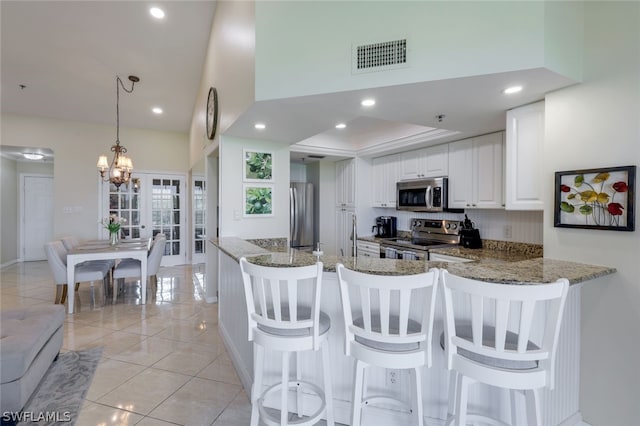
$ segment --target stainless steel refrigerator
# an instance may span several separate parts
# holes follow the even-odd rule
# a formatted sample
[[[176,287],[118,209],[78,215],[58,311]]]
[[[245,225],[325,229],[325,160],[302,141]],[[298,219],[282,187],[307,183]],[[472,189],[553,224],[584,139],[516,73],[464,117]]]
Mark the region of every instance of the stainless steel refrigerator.
[[[290,247],[306,249],[307,248],[312,249],[314,242],[314,218],[313,214],[314,206],[314,197],[313,184],[309,183],[295,183],[291,182],[289,191],[290,207]]]

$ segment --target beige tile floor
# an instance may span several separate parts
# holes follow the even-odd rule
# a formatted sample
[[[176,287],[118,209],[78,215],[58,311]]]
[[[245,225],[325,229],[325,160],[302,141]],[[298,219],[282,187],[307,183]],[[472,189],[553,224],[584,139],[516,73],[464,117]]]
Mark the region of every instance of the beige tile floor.
[[[226,352],[217,329],[217,305],[205,303],[196,283],[203,278],[204,265],[160,268],[156,293],[149,291],[147,305],[140,305],[139,287],[135,281],[127,282],[124,293],[119,295],[116,304],[112,304],[110,294],[106,300],[101,283],[92,289],[89,283],[82,283],[76,298],[76,313],[66,316],[63,351],[78,350],[100,346],[104,348],[101,360],[76,424],[80,426],[91,425],[192,425],[247,426],[250,418],[250,404]],[[4,308],[53,303],[55,289],[47,262],[24,262],[0,269],[0,306]]]

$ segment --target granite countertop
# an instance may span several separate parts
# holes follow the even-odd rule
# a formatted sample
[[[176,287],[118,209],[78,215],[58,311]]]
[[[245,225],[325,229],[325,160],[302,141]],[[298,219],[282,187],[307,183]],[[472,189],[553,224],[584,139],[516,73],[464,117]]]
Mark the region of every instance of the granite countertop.
[[[536,257],[513,253],[510,255],[486,248],[474,250],[459,248],[448,248],[438,252],[458,257],[476,256],[473,262],[460,263],[368,258],[364,257],[355,258],[324,255],[320,256],[325,272],[335,272],[336,263],[343,263],[347,268],[369,273],[384,275],[402,275],[422,273],[432,268],[443,268],[456,275],[484,281],[504,283],[549,283],[561,278],[567,278],[572,285],[578,283],[614,273],[614,268]],[[266,243],[262,248],[236,237],[226,237],[211,241],[218,248],[236,260],[244,256],[252,263],[267,266],[282,267],[303,266],[313,264],[318,258],[310,253],[277,245],[270,247]]]

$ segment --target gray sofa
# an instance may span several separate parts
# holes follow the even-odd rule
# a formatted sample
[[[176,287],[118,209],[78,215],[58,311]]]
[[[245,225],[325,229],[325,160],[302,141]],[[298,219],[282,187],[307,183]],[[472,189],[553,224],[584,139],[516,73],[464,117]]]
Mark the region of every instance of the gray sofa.
[[[18,309],[3,309],[0,314],[0,412],[17,412],[22,409],[60,351],[63,341],[63,325],[65,317],[65,310],[63,305],[40,305]]]

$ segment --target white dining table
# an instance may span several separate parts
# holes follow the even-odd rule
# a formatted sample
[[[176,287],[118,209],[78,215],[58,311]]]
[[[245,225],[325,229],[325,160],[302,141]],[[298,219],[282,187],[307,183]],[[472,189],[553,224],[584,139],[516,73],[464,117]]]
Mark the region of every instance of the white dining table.
[[[109,245],[108,241],[98,240],[84,242],[70,250],[67,254],[67,285],[73,285],[75,282],[75,266],[84,262],[95,260],[115,260],[129,258],[138,259],[141,263],[141,304],[146,304],[147,270],[147,261],[149,246],[149,242],[146,238],[137,240],[123,240],[115,245]],[[73,290],[68,291],[72,296],[68,297],[68,313],[73,315],[74,307],[74,295]]]

